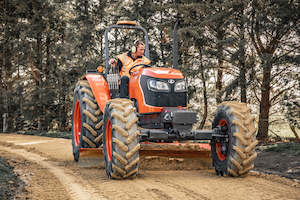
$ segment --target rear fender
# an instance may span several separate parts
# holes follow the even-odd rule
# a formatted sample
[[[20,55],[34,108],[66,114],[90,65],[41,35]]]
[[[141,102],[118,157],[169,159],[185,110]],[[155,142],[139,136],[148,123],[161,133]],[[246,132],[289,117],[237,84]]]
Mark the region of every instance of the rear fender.
[[[92,90],[94,96],[100,109],[101,109],[102,113],[104,113],[104,111],[107,101],[110,100],[110,94],[109,87],[106,80],[102,75],[98,74],[87,74],[83,77],[87,79]]]

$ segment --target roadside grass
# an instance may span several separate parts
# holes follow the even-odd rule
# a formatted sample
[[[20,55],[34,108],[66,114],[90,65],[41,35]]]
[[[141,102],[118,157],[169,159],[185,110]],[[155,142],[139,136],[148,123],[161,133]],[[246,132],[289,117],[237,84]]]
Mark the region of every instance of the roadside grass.
[[[64,132],[48,131],[49,132],[43,131],[18,131],[17,134],[28,135],[42,136],[56,138],[60,138],[71,139],[72,137],[71,132]]]

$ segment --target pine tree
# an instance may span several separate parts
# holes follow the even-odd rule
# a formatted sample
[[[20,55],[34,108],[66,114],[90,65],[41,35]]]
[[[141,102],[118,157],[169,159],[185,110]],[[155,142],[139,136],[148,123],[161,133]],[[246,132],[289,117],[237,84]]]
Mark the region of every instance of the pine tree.
[[[255,1],[257,0],[251,2],[251,6],[249,11],[250,21],[250,35],[252,43],[260,60],[260,66],[262,73],[260,107],[258,137],[259,139],[264,140],[268,137],[269,117],[269,112],[271,107],[275,100],[280,95],[289,88],[286,87],[282,88],[271,98],[270,94],[272,86],[271,84],[274,79],[274,75],[279,74],[274,71],[276,67],[280,69],[282,65],[284,69],[281,73],[296,64],[295,53],[299,47],[294,37],[297,36],[297,31],[299,31],[299,4],[293,1]]]

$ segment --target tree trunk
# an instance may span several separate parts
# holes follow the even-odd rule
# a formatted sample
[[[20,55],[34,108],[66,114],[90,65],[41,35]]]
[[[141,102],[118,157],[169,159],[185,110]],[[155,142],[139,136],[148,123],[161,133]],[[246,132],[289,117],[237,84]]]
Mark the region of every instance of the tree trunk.
[[[259,117],[258,132],[257,137],[258,139],[263,141],[267,139],[268,138],[269,120],[269,113],[271,105],[270,104],[270,88],[271,72],[272,66],[271,62],[272,56],[271,54],[264,54],[266,55],[262,57],[263,65],[263,77],[261,89],[261,93],[260,112]]]
[[[38,33],[37,36],[37,44],[36,48],[37,60],[37,67],[40,73],[40,76],[38,81],[36,81],[37,91],[38,89],[38,96],[37,94],[38,100],[38,107],[37,105],[38,111],[38,115],[37,119],[38,123],[38,129],[40,132],[43,128],[43,120],[41,116],[43,112],[44,113],[45,113],[43,109],[43,103],[42,98],[43,96],[42,91],[43,93],[42,86],[42,79],[41,75],[42,69],[42,36],[41,38],[42,33]]]
[[[59,73],[58,82],[59,91],[59,95],[58,99],[59,101],[57,109],[58,107],[58,115],[59,125],[59,129],[62,129],[63,125],[62,120],[62,112],[64,105],[63,107],[62,96],[64,95],[63,92],[63,80],[62,75],[63,74]]]
[[[8,113],[4,113],[2,116],[3,120],[3,133],[7,132],[8,130]]]
[[[223,85],[222,81],[223,77],[223,63],[224,65],[223,56],[223,46],[221,42],[224,38],[224,31],[223,31],[221,26],[219,26],[218,29],[217,36],[218,42],[217,46],[218,52],[218,68],[217,73],[216,90],[216,101],[218,104],[222,102],[222,91]]]
[[[4,102],[5,97],[4,93],[6,92],[4,82],[4,75],[5,65],[4,56],[5,48],[2,49],[0,60],[1,59],[0,77],[0,108],[0,131],[3,130],[4,123],[3,122],[3,115],[5,112],[5,107]]]
[[[0,75],[0,130],[4,129],[3,128],[3,121],[2,116],[4,112],[2,111],[4,111],[3,102],[4,104],[3,99],[4,87],[2,79],[2,74],[3,62],[3,56],[2,58],[1,62]],[[3,55],[3,53],[2,51],[2,57]]]
[[[24,121],[23,114],[24,116],[23,109],[23,101],[24,101],[23,97],[23,93],[21,91],[19,94],[19,107],[18,118],[18,122],[17,129],[19,130],[23,130],[24,125]],[[22,89],[23,92],[23,85],[20,85],[20,86]]]
[[[295,126],[294,126],[289,123],[289,126],[292,131],[294,134],[297,141],[299,141],[300,139],[298,133],[296,131]]]
[[[223,62],[224,61],[220,60],[219,59],[218,64],[217,78],[216,85],[216,101],[218,104],[222,102],[222,95],[221,97],[222,86],[223,70]]]
[[[241,49],[240,50],[241,52],[239,57],[240,71],[240,78],[239,82],[240,88],[241,98],[241,102],[242,102],[246,103],[247,101],[246,80],[246,73],[245,58],[246,60],[245,53],[245,26],[243,21],[242,18],[244,15],[244,8],[241,8],[239,19],[241,20],[239,25],[240,33],[240,45],[239,45]]]
[[[46,76],[51,76],[50,70],[51,68],[51,60],[50,62],[51,54],[50,50],[51,46],[51,40],[50,35],[48,32],[45,46],[46,48],[46,66],[44,70],[45,74],[45,75],[47,78],[48,80],[48,77]]]
[[[62,97],[62,110],[63,112],[61,118],[61,128],[63,128],[63,131],[66,131],[68,126],[67,123],[67,119],[68,115],[67,117],[68,109],[67,111],[68,106],[67,105],[66,97],[64,94]],[[62,90],[65,91],[65,90],[66,89]]]
[[[160,27],[161,25],[160,32],[160,45],[161,55],[161,59],[163,63],[163,66],[167,65],[166,64],[166,60],[165,58],[163,44],[164,40],[163,36],[164,38],[163,27],[162,29],[163,19],[163,11],[161,10],[160,13]],[[163,4],[162,6],[162,0],[160,1],[160,5],[162,9]]]
[[[245,65],[242,61],[241,65],[240,74],[240,78],[239,82],[240,81],[239,85],[240,85],[241,101],[242,102],[246,103],[247,101],[247,93],[246,88],[247,90],[246,81],[246,72]]]
[[[3,120],[3,132],[8,132],[6,131],[10,128],[8,123],[9,113],[9,101],[8,103],[9,95],[8,97],[9,89],[9,84],[11,68],[12,67],[11,62],[11,55],[9,45],[10,37],[7,17],[8,5],[8,0],[4,0],[4,34],[3,55],[2,61],[3,73],[3,77],[2,79],[4,87],[3,88],[3,112],[2,116]]]
[[[203,87],[203,96],[204,104],[203,102],[204,108],[203,117],[199,126],[199,129],[203,129],[204,126],[206,121],[208,109],[207,91],[206,86],[206,80],[204,74],[204,69],[202,63],[202,57],[201,60],[201,76]]]

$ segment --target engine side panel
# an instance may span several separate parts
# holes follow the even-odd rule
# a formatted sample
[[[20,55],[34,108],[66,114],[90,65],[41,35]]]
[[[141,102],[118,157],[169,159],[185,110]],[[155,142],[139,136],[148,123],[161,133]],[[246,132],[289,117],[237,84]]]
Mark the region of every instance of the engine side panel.
[[[104,113],[104,111],[107,101],[110,100],[110,94],[109,87],[106,80],[105,79],[102,75],[98,74],[94,74],[90,73],[91,74],[86,74],[85,77],[88,81],[90,85],[94,96],[96,100],[98,105],[103,113]]]
[[[163,108],[162,107],[158,107],[146,105],[143,93],[142,88],[140,84],[140,79],[142,75],[143,70],[142,69],[140,70],[135,72],[131,75],[129,83],[129,95],[131,99],[135,99],[136,100],[138,105],[138,109],[139,113],[148,113],[157,112],[161,112]]]

